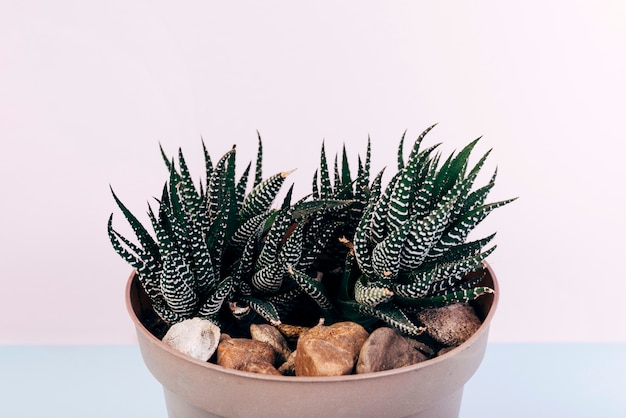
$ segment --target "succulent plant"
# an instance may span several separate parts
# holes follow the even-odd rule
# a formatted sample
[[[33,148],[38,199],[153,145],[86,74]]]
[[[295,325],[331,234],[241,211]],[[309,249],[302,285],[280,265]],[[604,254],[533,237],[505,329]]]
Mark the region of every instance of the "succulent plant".
[[[365,160],[359,157],[357,175],[352,179],[345,145],[340,159],[335,157],[332,177],[323,144],[320,157],[320,169],[314,174],[312,194],[292,203],[293,184],[278,207],[272,207],[289,172],[277,173],[265,179],[262,175],[262,143],[259,135],[253,184],[248,192],[248,182],[252,163],[248,164],[240,178],[236,177],[236,150],[234,146],[214,164],[204,144],[206,178],[196,187],[189,172],[182,151],[178,150],[178,164],[161,150],[169,175],[160,197],[156,214],[148,204],[148,213],[154,237],[126,207],[112,190],[114,199],[136,235],[136,244],[113,229],[111,216],[108,223],[108,234],[116,252],[134,268],[158,315],[169,325],[193,317],[207,318],[224,328],[256,316],[276,325],[304,307],[332,321],[347,318],[370,324],[381,320],[407,334],[417,335],[423,331],[413,315],[416,309],[472,300],[492,289],[477,286],[480,275],[467,279],[469,273],[481,270],[483,260],[494,248],[483,249],[494,236],[466,243],[469,232],[493,210],[513,200],[484,204],[495,179],[495,172],[487,185],[473,190],[472,186],[489,153],[470,168],[467,160],[478,139],[442,162],[435,145],[420,151],[420,145],[430,126],[416,141],[406,162],[403,157],[403,135],[398,151],[398,170],[382,190],[383,170],[369,181],[371,147],[368,139]]]
[[[420,151],[421,142],[434,125],[424,131],[417,139],[405,164],[403,158],[404,135],[398,150],[398,170],[383,192],[377,182],[372,189],[369,203],[364,210],[352,240],[346,242],[351,248],[344,274],[343,306],[365,315],[376,317],[408,334],[418,335],[425,330],[410,319],[410,313],[417,309],[471,301],[486,293],[494,292],[491,288],[475,286],[483,276],[477,275],[468,280],[468,274],[482,269],[482,262],[496,247],[482,250],[496,234],[474,241],[466,242],[468,235],[491,211],[515,199],[485,204],[488,192],[494,186],[496,171],[486,186],[472,190],[473,185],[489,153],[489,151],[469,170],[468,159],[478,140],[473,141],[456,155],[452,154],[440,165],[441,154],[433,154],[438,144]]]
[[[311,294],[322,308],[330,309],[332,305],[325,299],[320,285],[302,271],[313,263],[333,232],[328,226],[307,222],[307,218],[318,211],[332,212],[348,206],[352,201],[333,199],[302,200],[291,205],[291,188],[279,209],[271,207],[289,172],[277,173],[266,179],[262,178],[262,144],[260,136],[252,191],[246,191],[251,162],[238,180],[235,175],[236,147],[232,148],[214,164],[203,142],[206,167],[206,179],[197,189],[193,182],[182,152],[178,152],[178,167],[161,150],[170,175],[159,200],[157,214],[148,205],[148,214],[156,240],[110,189],[117,204],[134,231],[139,244],[132,242],[113,229],[111,216],[108,222],[108,234],[116,252],[137,270],[140,282],[151,299],[156,313],[166,322],[172,324],[193,317],[201,317],[222,325],[225,319],[241,318],[254,311],[271,323],[280,323],[280,311],[287,309],[303,294]],[[232,315],[224,315],[226,305]]]

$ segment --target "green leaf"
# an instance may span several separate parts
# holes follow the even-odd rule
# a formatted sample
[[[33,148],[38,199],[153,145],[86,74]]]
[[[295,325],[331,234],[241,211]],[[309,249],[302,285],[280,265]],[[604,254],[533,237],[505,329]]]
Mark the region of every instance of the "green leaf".
[[[449,223],[451,211],[454,205],[454,200],[446,203],[442,201],[439,207],[428,216],[422,219],[417,219],[407,234],[400,256],[400,267],[404,270],[413,270],[418,268],[426,258],[433,246],[440,241],[441,237]]]
[[[280,263],[276,262],[257,269],[251,279],[251,283],[254,289],[264,293],[274,293],[279,290],[283,282],[283,274],[287,271]]]
[[[433,124],[422,132],[415,141],[410,154],[409,156],[409,160],[416,158],[416,155],[421,152],[419,151],[421,143],[426,135],[438,124]],[[439,146],[439,144],[436,145],[432,147],[433,149]]]
[[[180,253],[176,252],[172,252],[165,256],[163,262],[163,275],[161,281],[161,292],[166,301],[169,308],[174,312],[184,317],[189,318],[194,314],[198,303],[198,297],[193,290],[193,286],[194,278],[190,268]]]
[[[475,209],[462,214],[445,232],[438,244],[435,245],[429,254],[429,258],[434,258],[443,254],[450,248],[458,245],[464,243],[467,236],[487,215],[497,208],[501,207],[517,199],[515,198],[506,200],[481,206]]]
[[[298,224],[288,237],[282,246],[279,253],[278,258],[279,263],[286,265],[296,265],[299,261],[302,254],[303,246],[303,224]]]
[[[220,282],[216,289],[203,304],[198,312],[197,316],[203,318],[214,317],[221,308],[226,299],[232,294],[233,288],[233,279],[229,276]]]
[[[358,306],[359,310],[364,314],[373,316],[383,321],[389,325],[397,329],[401,332],[413,336],[419,336],[425,331],[425,327],[420,327],[411,322],[403,311],[392,303],[387,303],[373,307],[362,305]]]
[[[397,152],[397,167],[398,171],[402,170],[404,167],[404,155],[403,157],[404,151],[404,144],[405,138],[407,131],[405,130],[400,140]]]
[[[259,214],[267,211],[270,207],[286,178],[291,172],[282,172],[274,175],[257,185],[246,197],[240,212],[240,218],[244,221]]]
[[[351,205],[355,201],[351,200],[323,199],[317,200],[296,203],[293,208],[293,212],[292,216],[295,221],[300,221],[318,212],[322,212],[343,209]]]
[[[270,302],[250,297],[240,297],[239,299],[243,302],[247,304],[259,315],[273,325],[280,325],[281,321],[277,310],[275,306]]]
[[[157,260],[159,257],[159,247],[152,237],[145,228],[131,212],[126,207],[119,199],[110,186],[110,189],[115,201],[132,228],[141,246]]]
[[[468,289],[453,292],[428,298],[412,299],[402,299],[401,303],[414,308],[420,308],[441,307],[456,303],[467,303],[483,295],[494,293],[493,289],[486,287],[478,287],[474,288]]]
[[[258,148],[256,161],[255,168],[255,176],[253,186],[254,187],[258,186],[262,181],[263,179],[262,172],[262,163],[263,149],[261,135],[257,129],[258,143]]]
[[[327,295],[324,287],[322,283],[310,277],[301,271],[293,269],[292,265],[287,265],[287,271],[290,276],[302,290],[304,292],[310,296],[322,309],[328,311],[333,309],[333,305]]]
[[[354,290],[355,300],[360,304],[373,307],[386,302],[390,301],[393,296],[393,292],[388,288],[380,283],[364,284],[362,279],[360,279],[355,282]]]
[[[373,207],[370,203],[366,208],[357,228],[354,236],[353,245],[354,256],[359,268],[366,277],[374,277],[376,274],[372,264],[371,253],[369,244],[370,240],[370,231],[369,227],[373,213]]]
[[[207,189],[209,188],[208,183],[213,171],[213,166],[212,161],[205,144],[204,140],[202,138],[201,142],[202,142],[203,151],[205,162],[205,169],[207,185]]]
[[[328,198],[332,196],[332,189],[326,156],[324,142],[322,142],[321,152],[320,159],[320,167],[319,171],[320,179],[320,198]]]
[[[407,236],[411,228],[411,221],[402,224],[400,228],[395,230],[390,233],[380,242],[373,248],[371,257],[373,269],[379,277],[384,277],[388,279],[392,279],[396,277],[400,268],[400,256]]]

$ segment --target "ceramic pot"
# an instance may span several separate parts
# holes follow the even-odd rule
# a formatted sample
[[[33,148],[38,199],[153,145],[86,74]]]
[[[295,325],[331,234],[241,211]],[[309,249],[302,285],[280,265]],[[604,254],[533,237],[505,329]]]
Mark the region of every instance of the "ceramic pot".
[[[494,288],[496,294],[482,296],[474,305],[478,314],[484,321],[476,333],[464,343],[445,354],[424,362],[392,370],[368,374],[331,377],[305,377],[269,376],[234,370],[188,357],[164,344],[143,325],[148,317],[154,317],[150,302],[134,273],[130,276],[126,291],[127,308],[135,325],[141,353],[149,370],[163,386],[169,418],[250,417],[416,417],[429,418],[458,417],[464,385],[479,367],[485,353],[490,323],[496,309],[498,298],[498,285],[491,267],[485,264],[487,273],[481,284]]]

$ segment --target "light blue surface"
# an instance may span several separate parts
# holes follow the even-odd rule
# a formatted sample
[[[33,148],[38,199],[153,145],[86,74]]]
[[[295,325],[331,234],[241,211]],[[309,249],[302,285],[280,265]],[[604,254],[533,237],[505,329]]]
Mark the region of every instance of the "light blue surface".
[[[626,344],[490,344],[481,368],[465,386],[461,418],[565,417],[570,418],[626,417]],[[161,387],[144,366],[137,346],[6,347],[0,347],[0,417],[14,418],[65,417],[71,418],[98,417],[114,418],[134,417],[167,418]]]
[[[460,418],[527,418],[531,417],[570,418],[626,418],[626,344],[489,344],[482,365],[465,387]]]

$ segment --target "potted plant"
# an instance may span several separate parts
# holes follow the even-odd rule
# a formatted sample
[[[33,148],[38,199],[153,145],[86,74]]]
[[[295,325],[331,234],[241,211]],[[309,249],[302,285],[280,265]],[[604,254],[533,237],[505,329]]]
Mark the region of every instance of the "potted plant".
[[[352,176],[345,147],[329,172],[324,144],[310,194],[294,202],[292,184],[278,206],[273,206],[289,173],[283,172],[262,178],[262,144],[260,135],[252,187],[247,186],[252,166],[251,162],[237,178],[235,146],[214,163],[203,143],[207,178],[198,185],[194,184],[182,152],[172,160],[161,150],[169,175],[154,212],[149,204],[148,213],[154,237],[113,193],[113,197],[138,238],[136,244],[113,229],[111,214],[107,230],[115,251],[134,268],[126,292],[128,310],[136,326],[141,351],[148,368],[163,385],[169,414],[173,417],[248,416],[458,416],[463,386],[479,365],[485,350],[489,323],[497,305],[497,284],[494,273],[484,260],[496,247],[485,248],[494,236],[467,242],[468,233],[493,210],[514,200],[484,203],[497,175],[482,187],[473,186],[489,152],[470,167],[469,157],[478,139],[443,160],[435,145],[422,149],[421,144],[431,127],[418,136],[405,162],[403,136],[398,147],[397,170],[383,186],[383,169],[370,180],[370,143],[364,159],[359,156],[356,177]],[[391,369],[383,365],[360,374],[316,373],[325,367],[304,365],[304,338],[336,324],[358,324],[368,342],[375,330],[388,329],[399,345],[410,343],[411,364]],[[215,364],[217,338],[221,339],[218,357],[227,339],[247,338],[260,325],[280,330],[279,339],[289,329],[309,330],[290,348],[296,348],[295,368],[286,368],[292,376],[253,373],[239,367],[232,369]],[[194,319],[200,319],[214,334],[209,352],[194,358],[163,342],[187,337],[166,337],[173,329]],[[452,306],[473,311],[479,321],[464,342],[451,342],[439,336],[435,326],[442,307]],[[364,357],[365,344],[361,340],[353,360]]]

